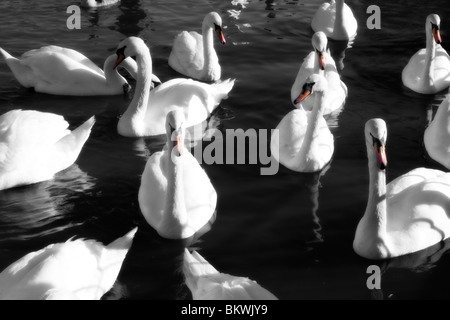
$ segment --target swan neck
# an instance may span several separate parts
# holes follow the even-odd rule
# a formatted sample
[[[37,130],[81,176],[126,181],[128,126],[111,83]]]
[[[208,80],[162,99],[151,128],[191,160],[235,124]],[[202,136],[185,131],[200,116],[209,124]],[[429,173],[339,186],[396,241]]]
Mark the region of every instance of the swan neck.
[[[370,231],[373,232],[375,236],[382,238],[386,233],[386,175],[385,170],[380,170],[377,165],[376,160],[372,146],[367,145],[372,150],[368,150],[368,154],[373,156],[369,156],[369,170],[370,176],[369,195],[368,202],[364,218],[369,220],[368,225],[374,226],[374,229]]]
[[[340,34],[344,34],[345,33],[344,20],[344,0],[336,0],[336,12],[334,29],[334,33]]]
[[[304,155],[300,161],[301,165],[304,166],[310,157],[309,154],[314,151],[313,148],[313,143],[318,139],[320,131],[320,121],[323,116],[323,114],[325,107],[325,92],[317,92],[315,97],[314,104],[313,108],[309,115],[308,120],[308,124],[303,144],[299,153],[300,155]]]
[[[168,182],[165,211],[163,216],[164,218],[162,223],[165,224],[162,229],[170,229],[172,234],[177,237],[182,234],[183,227],[187,226],[188,221],[187,216],[184,191],[183,171],[183,156],[178,156],[174,154],[171,140],[169,140],[167,153],[168,153],[167,161],[168,171]]]
[[[431,30],[428,30],[428,26],[426,29],[426,36],[427,40],[426,47],[426,57],[425,61],[424,78],[425,83],[431,85],[429,86],[433,86],[434,82],[434,62],[436,54],[436,44],[432,35]]]
[[[214,52],[215,52],[214,48],[214,44],[213,33],[214,33],[213,28],[204,23],[202,29],[203,43],[204,65],[204,71],[206,75],[210,73],[209,72],[212,67],[213,60],[212,57]]]
[[[129,106],[127,110],[122,117],[129,118],[134,125],[142,124],[144,119],[147,107],[149,103],[150,95],[151,80],[152,70],[152,60],[149,52],[145,52],[144,54],[137,55],[138,74],[137,75],[136,87],[133,99]]]

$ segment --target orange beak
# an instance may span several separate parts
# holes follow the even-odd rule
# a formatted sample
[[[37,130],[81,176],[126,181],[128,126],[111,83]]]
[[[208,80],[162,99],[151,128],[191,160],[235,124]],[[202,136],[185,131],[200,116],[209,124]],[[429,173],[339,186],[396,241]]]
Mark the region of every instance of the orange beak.
[[[440,36],[440,31],[437,29],[433,28],[433,34],[435,41],[437,44],[441,44],[442,43],[441,34]]]
[[[311,93],[309,90],[305,90],[307,91],[302,92],[297,99],[294,100],[294,104],[297,104],[301,102],[307,98]]]
[[[177,137],[176,146],[180,157],[183,153],[183,140],[181,135],[178,135]]]
[[[226,41],[223,33],[221,29],[219,28],[215,30],[217,31],[216,32],[218,36],[220,41],[222,44],[226,44]]]
[[[319,63],[319,67],[321,70],[325,70],[326,63],[325,60],[325,53],[321,52],[319,52],[318,55]]]
[[[377,165],[379,169],[384,170],[387,166],[387,162],[385,150],[385,146],[384,144],[380,147],[379,147],[376,145],[374,146],[377,157]]]
[[[114,71],[125,59],[126,58],[125,55],[121,54],[118,54],[118,58],[113,68]]]

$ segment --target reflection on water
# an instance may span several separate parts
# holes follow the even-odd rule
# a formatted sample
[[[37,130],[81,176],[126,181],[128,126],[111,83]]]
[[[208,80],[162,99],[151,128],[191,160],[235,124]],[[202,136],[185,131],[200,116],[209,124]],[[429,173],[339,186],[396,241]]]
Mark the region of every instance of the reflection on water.
[[[117,19],[116,24],[117,28],[116,30],[126,36],[126,37],[138,35],[144,28],[141,23],[141,21],[144,21],[147,16],[146,12],[142,7],[140,0],[122,0],[119,8],[122,13]]]
[[[72,212],[71,200],[91,190],[95,185],[95,180],[84,172],[75,164],[69,168],[55,175],[53,180],[23,187],[0,191],[0,243],[15,240],[24,240],[46,235],[61,231],[72,226],[71,222],[66,224],[57,221],[67,219],[66,214]]]
[[[329,39],[328,44],[331,54],[332,57],[336,63],[337,69],[339,73],[341,73],[345,67],[344,63],[345,55],[346,50],[352,47],[353,40],[347,41],[335,41],[331,39]]]

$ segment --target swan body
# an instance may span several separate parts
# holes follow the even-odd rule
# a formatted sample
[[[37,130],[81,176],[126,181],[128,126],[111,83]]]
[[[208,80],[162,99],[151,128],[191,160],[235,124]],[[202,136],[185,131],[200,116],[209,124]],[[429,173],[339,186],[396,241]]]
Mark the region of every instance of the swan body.
[[[312,109],[314,100],[307,99],[297,103],[294,100],[300,95],[307,78],[313,74],[321,74],[326,78],[328,85],[328,89],[325,102],[324,116],[341,109],[345,103],[348,93],[347,86],[341,81],[339,73],[337,71],[336,64],[327,49],[328,41],[326,35],[322,32],[316,32],[312,38],[312,43],[314,50],[306,57],[301,66],[291,90],[291,100],[296,107],[300,107],[307,111]]]
[[[280,163],[291,170],[299,172],[317,172],[323,169],[331,160],[334,150],[334,139],[322,115],[325,107],[324,102],[324,96],[327,89],[326,79],[322,76],[313,73],[307,80],[299,99],[300,100],[304,99],[311,94],[314,98],[314,106],[312,111],[305,111],[302,109],[296,109],[287,114],[281,121],[272,135],[271,142],[271,152],[275,159]]]
[[[219,81],[213,84],[208,84],[188,79],[173,79],[162,84],[150,92],[150,76],[152,72],[152,62],[150,52],[143,40],[135,37],[130,37],[121,43],[117,52],[118,56],[117,65],[127,56],[136,56],[138,67],[137,83],[134,97],[128,108],[119,120],[118,127],[119,134],[128,137],[137,137],[162,135],[166,132],[165,123],[167,115],[170,111],[182,110],[186,119],[185,127],[190,127],[201,123],[207,119],[211,113],[220,103],[222,99],[226,99],[234,84],[234,80]]]
[[[423,168],[413,170],[399,177],[386,185],[386,177],[385,170],[387,163],[385,152],[385,145],[387,137],[387,130],[385,122],[380,119],[372,119],[367,122],[365,128],[365,134],[368,158],[369,162],[370,184],[369,198],[365,213],[358,225],[355,235],[353,246],[356,253],[363,257],[374,260],[392,258],[420,251],[436,244],[450,236],[450,173]]]
[[[40,250],[26,255],[5,269],[0,275],[0,300],[98,300],[113,287],[121,268],[124,260],[130,248],[137,228],[106,246],[93,240],[70,240],[64,243],[52,244]]]
[[[113,5],[118,3],[122,0],[81,0],[81,6],[87,8],[92,8],[103,7]]]
[[[438,15],[432,14],[427,17],[426,24],[426,48],[420,50],[413,56],[405,67],[402,72],[402,83],[408,88],[420,94],[434,94],[446,89],[450,86],[450,58],[446,50],[442,48],[441,44],[440,25],[440,19]]]
[[[450,95],[441,103],[432,122],[425,131],[424,136],[424,144],[427,152],[430,157],[450,170]]]
[[[216,32],[221,43],[225,44],[225,38],[222,32],[222,20],[219,14],[212,12],[206,15],[203,21],[202,28],[202,36],[195,31],[190,32],[184,31],[177,35],[174,41],[171,53],[168,62],[171,68],[184,75],[202,81],[218,81],[221,77],[221,67],[214,47],[213,38],[213,32]]]
[[[185,248],[183,267],[183,272],[185,277],[185,281],[192,294],[194,300],[278,300],[274,295],[254,281],[245,277],[239,277],[219,272],[206,260],[200,254],[195,251],[191,253]]]
[[[153,154],[147,162],[141,181],[139,193],[139,202],[142,213],[148,223],[163,237],[170,239],[186,239],[191,237],[206,225],[214,215],[217,199],[217,194],[207,175],[196,160],[183,145],[184,134],[185,130],[184,124],[185,120],[183,112],[179,111],[168,112],[166,125],[167,129],[167,144],[163,151]]]
[[[130,87],[126,79],[119,74],[113,67],[116,59],[116,55],[111,55],[106,59],[103,70],[84,55],[74,50],[55,46],[48,46],[33,50],[27,52],[19,59],[15,58],[4,50],[0,48],[0,54],[4,59],[19,83],[26,88],[33,88],[37,92],[55,95],[79,96],[116,95],[123,94],[129,91]],[[134,78],[137,71],[137,67],[136,62],[132,59],[127,59],[124,63],[123,67],[127,69]]]
[[[95,121],[94,116],[73,131],[68,130],[69,125],[63,117],[55,114],[32,111],[14,110],[0,116],[0,190],[36,183],[52,179],[54,174],[71,166],[76,160],[82,148],[89,136]]]
[[[327,37],[337,41],[350,40],[356,36],[358,25],[356,18],[355,18],[351,9],[348,5],[344,3],[344,0],[331,0],[331,3],[326,2],[321,5],[314,15],[311,25],[312,29],[316,32],[321,31],[325,33]]]

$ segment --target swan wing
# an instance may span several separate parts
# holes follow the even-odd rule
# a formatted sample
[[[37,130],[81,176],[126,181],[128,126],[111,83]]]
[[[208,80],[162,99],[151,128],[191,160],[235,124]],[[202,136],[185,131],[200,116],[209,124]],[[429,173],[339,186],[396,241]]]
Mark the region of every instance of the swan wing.
[[[178,72],[192,77],[199,76],[203,68],[204,63],[203,48],[203,36],[195,32],[191,32],[183,31],[175,38],[171,53],[169,57],[169,65]]]

